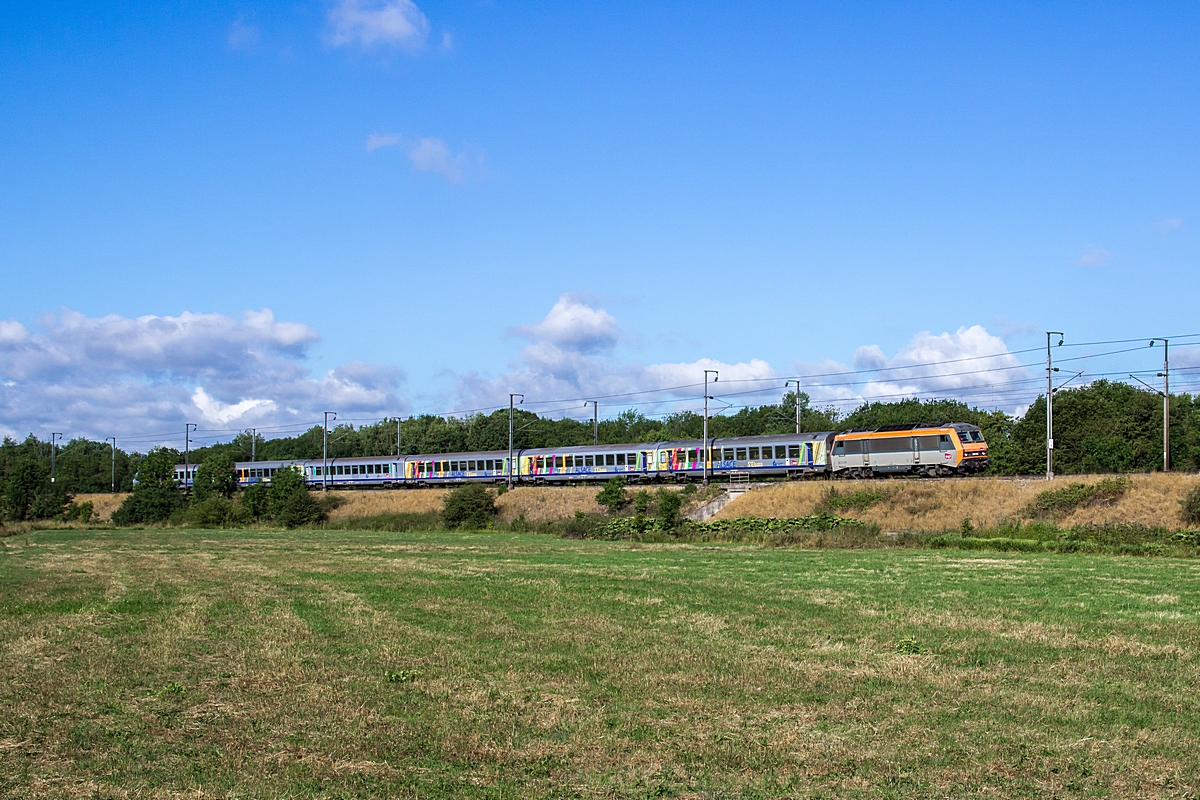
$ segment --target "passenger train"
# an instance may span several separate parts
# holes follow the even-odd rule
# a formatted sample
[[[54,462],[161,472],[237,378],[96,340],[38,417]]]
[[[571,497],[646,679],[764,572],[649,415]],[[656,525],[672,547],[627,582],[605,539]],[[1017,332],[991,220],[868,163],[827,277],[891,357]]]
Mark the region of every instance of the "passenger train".
[[[750,478],[864,478],[904,475],[939,477],[974,474],[988,466],[987,445],[978,427],[964,422],[933,425],[902,425],[842,433],[824,432],[710,439],[707,453],[701,440],[514,450],[514,483],[529,485],[559,485],[624,477],[630,482],[697,481],[703,478],[706,462],[710,479],[741,472]],[[506,482],[509,474],[509,451],[416,455],[249,462],[236,463],[238,482],[243,486],[269,481],[280,469],[301,472],[310,485],[336,487],[411,487]],[[187,487],[193,482],[197,466],[176,465],[176,481]]]

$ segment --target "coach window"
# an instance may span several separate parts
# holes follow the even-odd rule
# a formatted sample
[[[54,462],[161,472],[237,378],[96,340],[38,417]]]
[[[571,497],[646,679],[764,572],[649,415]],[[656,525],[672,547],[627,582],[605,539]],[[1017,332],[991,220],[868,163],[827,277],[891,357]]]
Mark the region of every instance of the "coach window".
[[[758,446],[749,448],[748,456],[749,460],[760,460],[759,451],[760,453]]]
[[[730,461],[734,460],[735,452],[734,448],[724,448],[722,455],[722,460],[726,461]]]
[[[605,466],[616,466],[616,458],[615,454],[609,453],[605,455]]]
[[[800,457],[800,445],[788,445],[788,458],[798,460]]]
[[[747,452],[746,448],[737,448],[735,460],[740,461],[745,461],[747,458]]]
[[[615,455],[615,466],[625,466],[625,453],[619,453]]]
[[[564,456],[553,456],[554,464],[554,469],[562,469],[564,466]]]
[[[590,467],[594,466],[594,457],[591,455],[584,455],[584,467]]]

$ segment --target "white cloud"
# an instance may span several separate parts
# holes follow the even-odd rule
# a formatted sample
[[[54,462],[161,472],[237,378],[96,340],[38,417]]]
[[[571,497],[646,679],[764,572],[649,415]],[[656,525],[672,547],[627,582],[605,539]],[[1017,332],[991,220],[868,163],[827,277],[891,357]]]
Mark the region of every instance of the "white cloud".
[[[465,153],[452,154],[447,144],[440,139],[428,137],[421,139],[409,149],[408,155],[415,169],[434,173],[452,183],[461,184],[467,182],[471,169],[475,165],[474,160]]]
[[[44,318],[33,333],[16,321],[0,322],[0,433],[15,435],[51,429],[88,437],[142,437],[180,427],[185,420],[222,428],[308,423],[319,418],[320,411],[331,406],[341,411],[381,416],[405,409],[395,390],[404,377],[397,368],[353,362],[314,378],[304,363],[308,347],[320,339],[316,331],[306,324],[276,320],[270,309],[234,315],[183,313],[177,316],[87,317],[72,310]],[[143,440],[136,447],[154,444]]]
[[[718,370],[721,377],[712,394],[736,406],[776,402],[784,393],[784,375],[764,359],[752,357],[733,363],[704,358],[692,362],[644,364],[618,359],[615,348],[625,337],[617,318],[573,295],[564,293],[540,322],[511,328],[508,332],[529,340],[505,374],[491,379],[472,373],[458,378],[459,408],[503,406],[512,391],[524,392],[531,410],[545,411],[534,402],[640,393],[607,401],[608,405],[623,408],[653,400],[657,405],[643,407],[651,412],[699,407],[704,370]],[[920,332],[890,359],[878,345],[865,345],[856,349],[852,367],[829,360],[814,364],[795,364],[791,375],[799,374],[814,406],[834,404],[845,412],[868,400],[958,398],[987,407],[1000,406],[1013,411],[1029,399],[1013,389],[1013,381],[1027,379],[1030,375],[1001,339],[978,324],[949,333]]]
[[[206,420],[212,423],[223,425],[244,416],[248,412],[255,409],[270,409],[275,407],[275,403],[267,399],[246,399],[234,404],[225,404],[213,398],[201,387],[196,387],[192,394],[193,402]]]
[[[235,20],[230,27],[227,37],[227,45],[229,49],[238,50],[250,50],[259,42],[260,36],[259,30],[256,26],[244,23],[240,20]]]
[[[1076,262],[1077,265],[1083,267],[1099,267],[1108,266],[1111,262],[1111,254],[1107,251],[1099,247],[1095,247],[1082,255]]]
[[[861,346],[856,349],[852,362],[855,369],[878,369],[887,365],[887,358],[879,346],[873,344],[871,345]]]
[[[14,320],[0,321],[0,345],[16,343],[21,342],[28,338],[28,332],[24,325],[18,321]]]
[[[383,147],[387,147],[395,145],[401,141],[401,136],[394,134],[373,134],[368,136],[366,144],[366,148],[368,152],[372,152],[377,149]]]
[[[412,0],[387,0],[380,2],[357,0],[342,0],[327,14],[330,27],[329,41],[336,46],[356,45],[368,50],[378,45],[396,46],[415,52],[424,45],[429,33],[429,21]]]
[[[616,319],[603,309],[594,309],[572,294],[567,293],[562,295],[541,322],[533,325],[518,326],[510,330],[512,334],[541,343],[549,343],[555,346],[589,354],[612,349],[620,335],[620,327]]]
[[[1169,218],[1160,220],[1157,224],[1157,227],[1160,233],[1166,234],[1177,230],[1181,228],[1183,224],[1182,218]]]
[[[397,146],[406,152],[414,169],[435,174],[453,184],[464,184],[483,177],[483,152],[468,147],[456,155],[442,138],[426,137],[414,141],[397,134],[370,134],[366,142],[366,148],[369,153],[384,147]]]
[[[528,340],[506,374],[492,380],[472,373],[459,378],[457,389],[463,408],[505,404],[510,391],[523,391],[532,410],[545,412],[545,408],[535,404],[541,401],[602,396],[669,387],[684,387],[649,399],[694,406],[702,393],[698,387],[705,369],[718,369],[723,381],[776,377],[768,362],[756,358],[744,363],[727,363],[709,359],[680,363],[643,364],[619,361],[613,353],[623,336],[619,321],[604,309],[594,307],[575,295],[563,294],[540,322],[511,328],[509,334]],[[635,399],[618,399],[610,402],[621,407],[637,404]]]
[[[833,402],[843,409],[870,400],[892,401],[909,397],[932,398],[955,398],[989,407],[998,406],[1015,409],[1028,400],[1021,394],[1036,394],[1036,388],[1013,383],[1029,378],[1030,374],[1001,338],[990,333],[981,325],[960,328],[954,333],[919,332],[891,359],[876,344],[857,347],[852,368],[828,361],[817,364],[797,364],[800,375],[809,375],[804,386],[816,405]]]
[[[454,43],[452,34],[444,31],[441,42],[441,51],[445,53],[453,50]]]

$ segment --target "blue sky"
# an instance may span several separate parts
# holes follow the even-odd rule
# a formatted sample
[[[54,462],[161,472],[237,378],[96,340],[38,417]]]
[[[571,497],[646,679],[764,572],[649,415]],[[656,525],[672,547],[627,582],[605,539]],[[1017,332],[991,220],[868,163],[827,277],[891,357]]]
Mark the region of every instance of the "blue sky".
[[[306,423],[332,403],[350,417],[499,405],[510,390],[548,401],[672,386],[708,365],[774,386],[790,376],[998,355],[1003,367],[1038,359],[1004,354],[1043,344],[1049,327],[1078,342],[1196,333],[1200,6],[1188,4],[639,4],[536,4],[329,0],[318,2],[8,4],[0,8],[0,402],[0,433],[65,429],[92,436],[155,430],[197,418],[211,430]],[[883,393],[963,393],[941,370],[914,371]],[[1035,367],[1028,387],[968,399],[1017,411],[1037,395]],[[872,392],[826,386],[812,378],[814,399],[851,404]],[[1134,352],[1102,369],[1152,369],[1154,359]]]

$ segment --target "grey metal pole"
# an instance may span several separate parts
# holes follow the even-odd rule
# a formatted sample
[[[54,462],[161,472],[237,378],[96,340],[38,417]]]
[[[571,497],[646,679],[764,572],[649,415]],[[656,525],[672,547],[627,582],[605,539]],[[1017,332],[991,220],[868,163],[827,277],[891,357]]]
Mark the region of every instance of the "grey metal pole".
[[[112,446],[111,457],[111,475],[110,492],[115,494],[115,449],[116,437],[106,437],[105,441],[111,441]]]
[[[1169,432],[1169,339],[1157,337],[1150,340],[1150,346],[1153,347],[1156,341],[1162,341],[1164,345],[1164,370],[1157,375],[1164,378],[1164,386],[1162,394],[1164,403],[1163,408],[1163,472],[1169,471],[1170,457]]]
[[[1046,479],[1050,480],[1053,476],[1053,451],[1054,447],[1053,428],[1053,398],[1054,390],[1052,384],[1052,375],[1055,370],[1052,365],[1051,336],[1056,334],[1060,337],[1059,346],[1063,343],[1063,332],[1047,331],[1047,423],[1046,446]]]
[[[54,483],[56,479],[55,474],[56,436],[60,439],[62,438],[63,434],[58,432],[52,432],[51,437],[51,482]]]
[[[398,415],[397,420],[397,455],[398,461],[401,457],[401,419]]]
[[[323,438],[323,457],[322,482],[323,492],[328,492],[328,424],[331,414],[336,421],[337,412],[324,411]]]
[[[509,434],[509,439],[507,473],[507,488],[510,489],[514,488],[513,468],[514,434],[514,400],[517,396],[521,398],[520,403],[523,404],[524,394],[510,393]]]
[[[1164,405],[1163,412],[1164,418],[1163,439],[1164,451],[1163,455],[1164,463],[1163,469],[1166,473],[1170,468],[1170,450],[1169,427],[1170,414],[1169,403],[1170,396],[1169,387],[1169,342],[1164,337],[1164,370],[1163,374],[1164,380]]]
[[[591,405],[593,406],[593,442],[594,446],[598,446],[598,401],[585,401],[584,406]]]
[[[190,431],[198,429],[198,425],[191,423],[185,423],[185,460],[184,483],[185,491],[190,492],[190,467],[189,463],[190,453]]]
[[[257,435],[256,428],[252,428],[250,429],[252,436],[251,445],[252,443],[251,461],[252,463],[256,461],[256,441]]]
[[[798,434],[802,431],[801,422],[801,403],[800,399],[801,383],[799,379],[794,380],[789,380],[785,382],[785,388],[795,383],[796,388],[796,433]]]
[[[714,383],[719,379],[719,374],[717,370],[704,370],[704,408],[703,431],[703,486],[709,486],[709,468],[710,460],[708,426],[709,417],[708,408],[708,400],[711,399],[708,393],[708,375],[710,372],[714,374]]]

